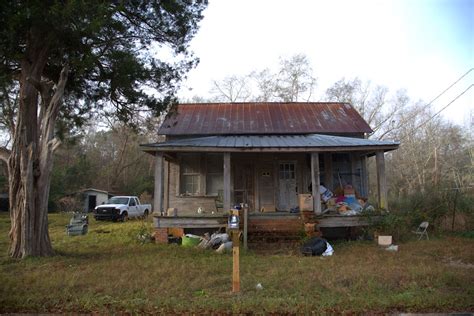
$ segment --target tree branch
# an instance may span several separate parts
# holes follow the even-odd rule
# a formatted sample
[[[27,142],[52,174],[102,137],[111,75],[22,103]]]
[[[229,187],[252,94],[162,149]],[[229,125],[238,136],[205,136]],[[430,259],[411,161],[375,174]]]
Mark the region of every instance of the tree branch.
[[[62,143],[58,138],[56,138],[52,139],[49,143],[52,147],[52,152],[55,152],[59,147]]]
[[[11,152],[11,151],[6,148],[2,147],[0,147],[0,160],[5,161],[3,162],[8,163],[8,160],[10,156]]]

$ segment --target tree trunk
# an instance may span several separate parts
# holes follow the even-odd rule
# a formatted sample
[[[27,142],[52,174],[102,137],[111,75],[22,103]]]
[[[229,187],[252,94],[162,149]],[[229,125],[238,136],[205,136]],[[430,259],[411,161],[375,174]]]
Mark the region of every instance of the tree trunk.
[[[58,143],[54,138],[54,125],[56,121],[67,77],[67,66],[63,69],[60,80],[53,91],[53,82],[42,80],[42,73],[47,61],[48,47],[46,38],[32,30],[30,34],[25,57],[21,64],[19,109],[13,137],[13,145],[8,162],[9,178],[9,192],[11,225],[10,234],[10,255],[15,258],[23,258],[29,256],[51,256],[53,252],[48,230],[48,201],[53,159],[52,155]]]

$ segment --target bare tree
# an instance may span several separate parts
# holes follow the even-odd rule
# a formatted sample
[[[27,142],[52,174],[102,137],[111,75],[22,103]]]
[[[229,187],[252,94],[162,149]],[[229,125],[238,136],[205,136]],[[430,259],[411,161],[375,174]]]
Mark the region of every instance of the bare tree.
[[[317,80],[313,75],[313,71],[309,60],[307,56],[303,54],[298,54],[286,59],[280,59],[280,69],[276,77],[274,96],[280,100],[286,102],[308,101],[311,99]]]
[[[397,91],[394,97],[389,98],[387,88],[379,85],[372,87],[371,82],[363,82],[357,77],[353,79],[347,79],[343,78],[335,83],[326,90],[326,101],[345,102],[352,104],[364,118],[373,129],[376,137],[380,139],[386,138],[398,125],[395,121],[395,116],[407,106],[409,102],[409,98],[404,90]]]
[[[257,101],[261,102],[278,101],[288,102],[309,101],[312,97],[317,80],[313,75],[313,71],[309,60],[304,54],[299,54],[286,59],[280,59],[280,69],[274,74],[270,69],[256,70],[247,75],[241,76],[233,75],[225,78],[219,81],[213,81],[213,86],[211,93],[216,101],[234,102]]]
[[[214,86],[210,91],[216,101],[225,102],[243,102],[248,101],[252,93],[248,83],[250,77],[246,76],[241,76],[234,75],[223,78],[221,81],[213,81]]]
[[[258,102],[268,102],[274,100],[274,95],[276,88],[276,75],[271,72],[269,68],[266,68],[260,71],[253,71],[249,76],[253,81],[256,87],[256,91],[255,95],[253,99]]]

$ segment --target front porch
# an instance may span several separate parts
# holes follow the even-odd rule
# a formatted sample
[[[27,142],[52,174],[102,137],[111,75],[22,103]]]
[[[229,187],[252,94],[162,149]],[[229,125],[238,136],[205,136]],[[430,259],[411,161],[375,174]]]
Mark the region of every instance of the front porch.
[[[167,227],[192,228],[201,225],[201,227],[224,227],[227,212],[233,205],[243,203],[248,211],[248,226],[252,229],[252,223],[265,219],[273,224],[274,230],[285,225],[276,221],[294,220],[292,231],[301,231],[303,223],[299,217],[298,202],[298,194],[310,194],[312,201],[312,213],[317,217],[318,227],[354,227],[368,225],[361,216],[322,215],[326,206],[321,203],[319,188],[322,184],[332,191],[350,184],[354,188],[356,197],[368,197],[367,159],[372,156],[376,157],[378,191],[377,206],[381,209],[387,209],[387,190],[385,174],[384,152],[398,148],[398,143],[368,140],[360,138],[319,135],[309,135],[279,136],[219,136],[178,139],[156,144],[142,145],[143,150],[155,155],[155,185],[154,204],[155,226],[159,229]],[[177,210],[177,217],[164,216],[169,208]],[[216,198],[222,196],[222,210],[217,207]]]

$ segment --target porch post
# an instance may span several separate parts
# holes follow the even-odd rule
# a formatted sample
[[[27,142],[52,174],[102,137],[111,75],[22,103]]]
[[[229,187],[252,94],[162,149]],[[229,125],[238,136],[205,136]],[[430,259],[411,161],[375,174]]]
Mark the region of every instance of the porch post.
[[[332,154],[330,153],[325,153],[324,156],[324,169],[325,178],[324,183],[325,181],[325,187],[332,191],[335,189],[333,185],[333,181],[332,162]]]
[[[223,203],[224,211],[229,211],[231,208],[231,160],[230,153],[226,151],[223,158],[224,164],[223,168],[224,174],[223,178],[224,186],[223,199]]]
[[[385,167],[384,152],[382,151],[377,151],[376,154],[376,159],[377,179],[378,199],[379,207],[382,209],[388,209],[387,196],[387,187],[385,171]]]
[[[368,176],[367,167],[367,156],[364,154],[361,158],[361,174],[362,196],[367,197],[369,196]]]
[[[354,189],[357,189],[356,182],[356,157],[354,153],[351,153],[350,156],[351,174],[351,183]]]
[[[162,215],[163,211],[164,191],[164,161],[163,152],[156,152],[155,157],[155,171],[154,175],[155,179],[154,184],[154,206],[153,213]]]
[[[311,155],[311,179],[312,187],[313,207],[313,211],[317,214],[321,214],[321,206],[319,189],[320,185],[319,159],[319,154],[316,152],[312,152]]]

